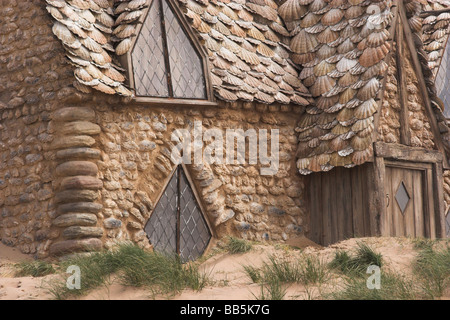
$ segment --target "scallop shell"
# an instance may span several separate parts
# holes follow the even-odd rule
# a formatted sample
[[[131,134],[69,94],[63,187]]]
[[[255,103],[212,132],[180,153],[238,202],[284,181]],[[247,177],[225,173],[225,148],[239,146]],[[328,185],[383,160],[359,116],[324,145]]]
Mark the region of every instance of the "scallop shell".
[[[373,117],[370,117],[368,118],[356,121],[351,127],[352,131],[357,132],[361,131],[368,127],[368,126],[373,125]]]
[[[313,74],[317,77],[323,76],[328,74],[328,73],[336,68],[334,64],[327,63],[325,60],[323,60],[313,68]]]
[[[357,98],[363,101],[365,101],[375,97],[380,88],[380,82],[375,78],[373,78],[367,82],[358,92],[357,94]]]
[[[111,67],[108,68],[103,70],[103,72],[106,76],[115,81],[119,82],[123,82],[125,81],[125,77],[118,71],[115,69]]]
[[[352,85],[358,81],[359,79],[359,77],[351,74],[351,73],[348,72],[343,75],[338,81],[339,86],[343,87],[347,87]]]
[[[348,71],[355,66],[358,62],[357,60],[348,59],[346,58],[342,58],[336,65],[336,67],[337,71],[342,72],[346,72]]]
[[[353,111],[352,109],[344,108],[337,114],[336,119],[340,122],[346,122],[352,119],[354,115],[353,116]]]
[[[320,110],[325,110],[336,104],[339,100],[339,96],[336,95],[336,96],[327,97],[321,96],[317,99],[316,104],[317,108],[322,109]]]
[[[330,43],[338,39],[339,37],[339,33],[331,30],[330,27],[328,27],[320,33],[319,34],[317,37],[317,40],[321,43],[323,44]]]
[[[423,19],[417,16],[412,16],[412,17],[408,19],[408,23],[410,27],[413,32],[419,32],[423,29],[422,28]]]
[[[348,133],[351,129],[351,127],[345,127],[340,124],[338,124],[330,130],[334,134],[338,135],[342,135]]]
[[[297,162],[297,169],[301,170],[306,169],[308,168],[310,161],[308,158],[304,158],[302,159],[298,159]]]
[[[377,110],[378,109],[378,105],[374,99],[371,99],[364,102],[359,106],[355,109],[354,115],[357,119],[361,120],[362,119],[368,118],[374,114]]]
[[[357,135],[351,139],[350,145],[355,151],[359,151],[367,149],[371,144],[372,142],[372,136],[360,137]]]
[[[341,138],[341,136],[337,136],[337,137],[331,140],[329,144],[330,150],[334,151],[338,152],[336,151],[342,150],[348,147],[349,145],[348,141]]]
[[[355,6],[350,6],[345,12],[345,18],[348,20],[357,18],[363,15],[365,12],[364,8],[362,6],[354,5]]]
[[[320,21],[321,17],[322,16],[309,12],[305,17],[304,16],[300,22],[300,27],[305,28],[311,27],[315,25]]]
[[[64,44],[72,48],[76,48],[80,46],[78,39],[76,39],[72,33],[66,26],[59,22],[55,22],[52,28],[52,30],[56,37],[61,40]],[[79,45],[77,45],[78,42]]]
[[[344,105],[354,98],[356,93],[356,90],[353,89],[349,87],[350,88],[345,89],[339,96],[339,103]]]
[[[385,30],[381,30],[383,31],[376,31],[370,34],[369,35],[367,38],[367,46],[372,47],[377,47],[385,43],[387,40],[389,36],[388,32]]]
[[[104,93],[109,94],[111,95],[116,93],[116,91],[112,88],[100,82],[100,83],[92,87],[95,89]]]
[[[356,165],[360,165],[368,161],[373,156],[373,152],[372,148],[366,148],[365,150],[359,151],[355,151],[352,156],[352,163],[353,161]]]
[[[291,50],[296,53],[300,53],[303,54],[314,51],[316,47],[317,47],[319,43],[316,37],[315,36],[308,33],[304,30],[302,30],[292,39],[291,44]]]
[[[300,5],[299,0],[287,0],[286,2],[281,5],[278,9],[278,12],[280,16],[281,16],[283,20],[288,22],[300,19],[307,11],[307,7]]]
[[[117,46],[115,50],[117,55],[123,55],[128,52],[131,48],[132,46],[132,42],[131,38],[127,38],[127,39],[121,41]]]
[[[336,8],[329,10],[328,12],[323,15],[321,21],[323,25],[329,26],[337,24],[344,16],[344,14],[343,10]]]
[[[321,46],[320,47],[320,48],[316,53],[318,59],[320,60],[324,60],[332,56],[336,53],[336,48],[328,46],[329,45],[325,44]]]
[[[366,48],[363,53],[360,57],[359,59],[359,63],[364,67],[368,67],[372,66],[380,61],[385,58],[385,57],[389,51],[390,46],[388,42],[385,42],[385,43],[378,47],[371,48],[371,47]]]
[[[322,77],[318,77],[316,83],[314,83],[314,85],[310,87],[311,94],[316,97],[321,95],[327,92],[333,88],[335,86],[336,82],[334,79],[328,76],[320,76]]]

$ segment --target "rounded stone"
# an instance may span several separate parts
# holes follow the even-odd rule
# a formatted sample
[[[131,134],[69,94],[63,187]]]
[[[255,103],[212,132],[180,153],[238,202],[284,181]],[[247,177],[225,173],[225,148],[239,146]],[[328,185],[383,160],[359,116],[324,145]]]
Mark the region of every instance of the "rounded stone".
[[[84,159],[100,159],[101,155],[101,151],[97,149],[81,147],[82,148],[73,148],[60,150],[56,152],[56,158],[59,159],[75,159],[79,158]]]
[[[71,189],[82,189],[97,190],[102,188],[103,184],[103,183],[100,179],[90,176],[72,176],[74,177],[70,177],[64,178],[61,182],[61,188],[62,190]]]
[[[56,172],[57,176],[96,176],[98,172],[98,168],[96,164],[92,162],[88,161],[69,161],[63,163],[56,167]]]
[[[53,113],[53,117],[52,117],[54,121],[64,122],[77,121],[91,121],[95,120],[95,113],[93,109],[84,107],[68,107],[57,110]]]
[[[76,226],[72,226],[67,228],[62,232],[62,236],[67,239],[73,239],[86,238],[95,237],[93,238],[101,237],[103,234],[103,228],[97,227]]]
[[[90,251],[98,251],[102,249],[103,244],[101,240],[97,238],[90,238],[86,239],[68,240],[54,243],[50,246],[49,250],[49,254],[53,256],[57,256],[61,255],[75,252]]]
[[[83,213],[69,213],[57,217],[57,218],[53,220],[53,225],[57,226],[58,227],[81,226],[93,226],[97,224],[97,217],[95,214]]]
[[[122,222],[119,220],[111,217],[111,218],[106,219],[103,224],[105,228],[110,229],[116,229],[121,227],[122,226]]]
[[[97,191],[87,190],[67,190],[60,192],[56,193],[55,199],[56,203],[81,202],[87,202],[96,200],[98,198],[98,194]]]
[[[71,203],[61,204],[57,207],[56,212],[57,216],[65,213],[92,213],[96,214],[100,212],[102,210],[103,206],[102,204],[90,202],[74,202],[76,203]]]

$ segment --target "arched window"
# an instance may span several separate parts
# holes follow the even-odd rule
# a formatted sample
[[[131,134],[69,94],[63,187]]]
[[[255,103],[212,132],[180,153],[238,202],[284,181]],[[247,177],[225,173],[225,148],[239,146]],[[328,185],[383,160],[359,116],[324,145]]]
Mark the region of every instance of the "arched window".
[[[450,118],[450,41],[448,41],[442,57],[438,72],[436,75],[435,82],[438,97],[443,101],[445,107],[444,114],[446,118]]]
[[[136,97],[159,98],[184,99],[206,100],[210,99],[209,82],[207,76],[207,64],[206,53],[199,43],[191,28],[186,22],[179,8],[170,0],[152,0],[145,17],[142,21],[142,25],[127,59],[130,84],[135,89]]]

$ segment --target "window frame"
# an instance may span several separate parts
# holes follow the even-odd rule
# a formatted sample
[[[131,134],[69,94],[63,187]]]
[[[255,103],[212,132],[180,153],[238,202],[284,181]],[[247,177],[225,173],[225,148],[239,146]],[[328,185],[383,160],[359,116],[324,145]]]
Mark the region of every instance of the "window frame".
[[[152,6],[154,1],[165,1],[175,15],[190,41],[199,55],[202,64],[205,84],[205,89],[206,99],[191,98],[160,97],[140,96],[136,95],[133,99],[134,102],[149,105],[157,105],[166,104],[175,105],[210,106],[217,106],[218,104],[215,100],[210,78],[211,71],[208,61],[208,54],[192,27],[178,5],[174,0],[151,0],[151,1],[148,7],[144,9],[144,14],[141,16],[137,25],[136,32],[132,39],[131,49],[125,54],[119,57],[119,60],[122,66],[126,71],[126,83],[131,89],[136,90],[133,68],[133,64],[132,53],[136,45],[137,39],[141,32],[144,22],[146,19]]]

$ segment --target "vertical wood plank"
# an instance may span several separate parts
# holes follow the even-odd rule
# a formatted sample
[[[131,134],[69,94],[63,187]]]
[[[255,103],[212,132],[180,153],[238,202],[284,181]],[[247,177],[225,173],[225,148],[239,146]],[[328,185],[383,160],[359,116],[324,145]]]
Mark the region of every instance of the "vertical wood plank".
[[[414,231],[414,235],[412,236],[419,237],[425,237],[424,214],[425,211],[423,197],[426,196],[423,192],[424,176],[424,171],[415,171],[413,178],[413,189],[414,211],[414,222],[415,226]]]
[[[403,228],[405,236],[415,236],[415,209],[420,202],[422,197],[419,193],[417,196],[414,192],[415,178],[419,177],[419,181],[415,181],[420,184],[420,177],[422,172],[418,170],[414,170],[398,169],[402,174],[403,178],[402,180],[404,183],[410,198],[406,207],[402,215],[403,221]]]
[[[385,192],[387,199],[387,206],[385,214],[383,218],[382,219],[382,235],[385,236],[390,236],[394,234],[393,227],[393,211],[392,206],[393,208],[392,189],[392,168],[390,167],[386,167],[385,171],[386,175],[385,186]]]
[[[334,169],[328,172],[329,176],[330,190],[329,213],[330,220],[331,226],[330,225],[331,233],[331,238],[330,243],[334,243],[340,240],[338,232],[339,228],[339,223],[340,223],[339,219],[341,207],[338,203],[339,201],[337,197],[337,186],[339,186],[339,183],[337,171],[339,171]]]
[[[428,205],[428,213],[430,224],[430,238],[435,240],[436,236],[436,216],[434,203],[433,186],[433,177],[432,173],[430,169],[427,169],[426,172],[426,185],[425,183],[426,191],[427,192],[423,193],[427,195]]]
[[[342,195],[343,211],[343,233],[342,235],[343,239],[351,238],[353,235],[352,211],[352,196],[353,192],[351,184],[351,175],[354,170],[353,168],[344,170],[344,174],[342,176],[342,191],[343,197]]]
[[[352,194],[352,199],[353,211],[352,209],[353,217],[353,225],[354,233],[355,237],[359,237],[364,236],[363,221],[363,214],[364,216],[363,207],[364,203],[363,202],[363,197],[362,193],[363,193],[361,186],[361,179],[358,168],[354,168],[356,169],[352,171],[352,190],[354,191]]]
[[[389,235],[389,224],[386,220],[387,213],[386,192],[385,187],[386,189],[385,179],[387,179],[386,174],[386,169],[385,165],[384,158],[380,157],[375,157],[373,164],[373,179],[372,186],[370,190],[370,202],[371,210],[375,217],[371,220],[376,222],[374,226],[373,226],[375,234],[373,235]]]
[[[331,214],[330,209],[331,205],[330,200],[330,175],[327,173],[321,173],[323,198],[322,200],[323,224],[322,234],[323,240],[323,245],[329,245],[331,242]]]
[[[443,179],[443,164],[440,162],[434,164],[432,168],[433,182],[433,194],[435,195],[434,200],[434,204],[436,216],[436,236],[440,238],[445,238],[446,234],[445,212],[444,201],[444,193],[443,188],[444,184]]]
[[[310,226],[311,230],[310,232],[311,236],[311,240],[317,243],[321,244],[322,238],[321,240],[322,232],[322,226],[320,222],[320,217],[322,213],[319,207],[322,199],[319,197],[320,193],[319,194],[320,188],[320,174],[313,174],[308,176],[310,189],[308,187],[309,196],[310,218]]]

